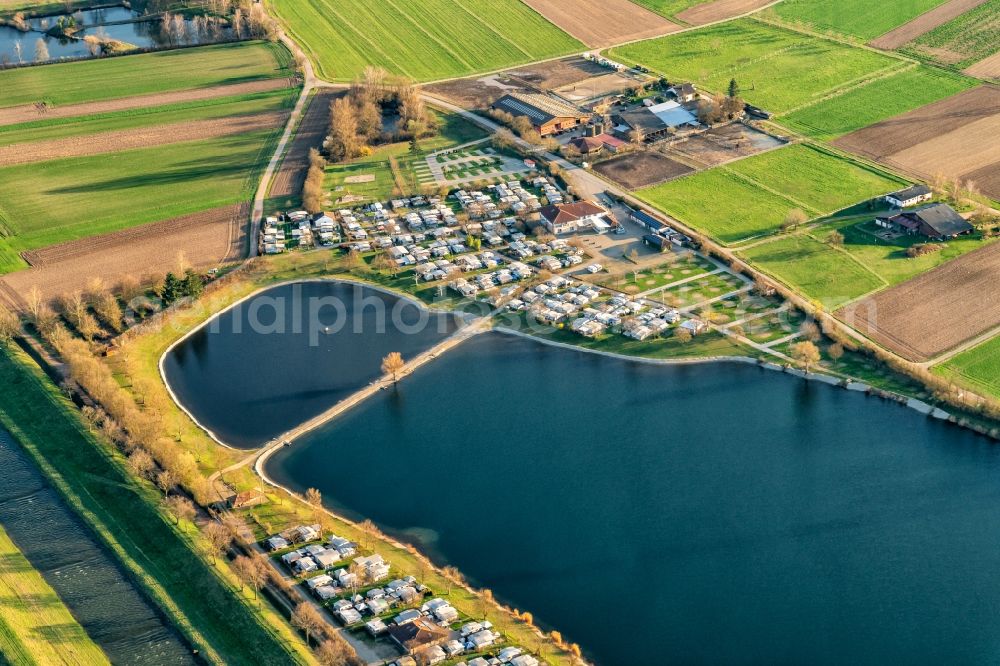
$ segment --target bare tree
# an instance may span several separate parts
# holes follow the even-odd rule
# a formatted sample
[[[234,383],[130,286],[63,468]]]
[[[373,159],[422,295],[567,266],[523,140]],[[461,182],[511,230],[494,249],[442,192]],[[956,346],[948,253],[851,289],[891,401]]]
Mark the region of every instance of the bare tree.
[[[169,495],[170,491],[176,487],[179,481],[178,475],[173,470],[165,469],[156,475],[156,484],[165,495]]]
[[[21,326],[19,317],[4,306],[0,304],[0,344],[9,343],[15,336],[19,334]]]
[[[143,477],[147,477],[155,467],[155,463],[149,453],[142,449],[137,449],[128,457],[127,462],[130,469],[136,476]]]
[[[50,55],[46,44],[43,38],[38,38],[35,43],[34,58],[36,62],[44,62],[50,60]]]
[[[305,494],[305,501],[312,507],[313,519],[316,520],[320,513],[322,505],[322,494],[317,488],[309,488]]]
[[[802,366],[807,374],[814,365],[818,364],[821,358],[819,350],[815,343],[808,341],[803,341],[793,345],[791,349],[791,356],[798,364]]]
[[[398,352],[391,352],[382,360],[381,369],[384,374],[391,374],[394,383],[398,381],[398,373],[404,368],[405,364],[402,355]]]
[[[325,622],[313,605],[307,602],[302,602],[297,606],[292,614],[291,619],[292,625],[305,633],[307,640],[307,644],[311,644],[313,637],[318,637],[323,630]]]
[[[175,518],[176,524],[180,525],[181,520],[192,521],[196,515],[196,509],[193,503],[188,498],[181,495],[173,495],[166,497],[163,501],[164,505]]]
[[[215,564],[218,556],[223,555],[228,550],[232,543],[233,537],[230,531],[225,526],[218,522],[214,521],[210,521],[203,527],[203,532],[209,544],[213,562]]]

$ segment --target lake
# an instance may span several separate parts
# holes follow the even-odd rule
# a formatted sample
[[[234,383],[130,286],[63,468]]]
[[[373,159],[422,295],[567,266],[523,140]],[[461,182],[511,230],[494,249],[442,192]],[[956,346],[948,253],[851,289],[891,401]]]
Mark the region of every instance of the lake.
[[[441,563],[452,563],[478,584],[579,644],[599,664],[732,663],[994,663],[1000,656],[1000,449],[985,439],[889,402],[748,365],[652,366],[540,345],[533,341],[491,332],[475,337],[334,421],[275,454],[266,469],[276,481],[300,491],[316,486],[332,508],[356,518],[369,517],[395,536],[415,542]],[[289,382],[281,381],[271,391],[285,396]]]
[[[86,632],[114,664],[141,664],[158,665],[195,663],[191,650],[154,604],[148,600],[120,565],[47,482],[33,461],[4,429],[0,428],[0,523],[19,549],[56,592]]]
[[[162,367],[166,380],[180,403],[221,441],[238,448],[255,448],[322,413],[369,383],[382,377],[381,360],[391,352],[399,352],[408,361],[456,331],[462,321],[451,314],[431,313],[411,301],[364,287],[341,282],[318,281],[284,285],[272,288],[237,306],[227,310],[176,346],[165,356]]]

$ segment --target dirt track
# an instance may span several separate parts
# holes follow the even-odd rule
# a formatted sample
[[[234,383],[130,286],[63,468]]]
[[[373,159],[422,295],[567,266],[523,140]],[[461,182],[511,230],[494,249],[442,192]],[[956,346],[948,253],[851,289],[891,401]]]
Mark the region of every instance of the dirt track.
[[[310,148],[321,146],[329,126],[329,112],[330,104],[339,93],[329,90],[319,90],[310,101],[282,162],[272,181],[269,196],[273,198],[286,197],[296,198],[300,196],[308,167],[308,154]]]
[[[527,4],[553,23],[589,47],[605,47],[630,41],[650,38],[678,31],[680,27],[657,14],[627,0],[523,0]]]
[[[996,140],[1000,127],[1000,87],[986,85],[965,92],[851,133],[833,142],[837,147],[869,158],[895,168],[929,179],[940,173],[946,176],[975,181],[982,192],[995,198],[1000,196],[1000,145]]]
[[[138,278],[145,274],[162,273],[176,268],[177,252],[183,251],[187,260],[196,268],[208,268],[243,257],[245,240],[243,231],[248,214],[247,205],[233,205],[87,239],[51,246],[25,255],[32,268],[0,277],[0,297],[18,307],[24,305],[20,300],[36,284],[45,297],[55,297],[83,286],[90,278],[99,277],[111,285],[128,273]]]
[[[102,154],[168,144],[184,141],[234,135],[283,124],[287,118],[288,113],[273,112],[267,113],[188,122],[108,132],[78,137],[70,142],[62,138],[4,146],[0,146],[0,165],[7,166],[57,159]]]
[[[131,109],[202,100],[261,92],[290,87],[293,83],[290,79],[280,78],[248,82],[246,83],[134,96],[117,99],[54,107],[50,107],[42,113],[33,105],[23,105],[0,109],[0,126],[53,118],[62,118],[119,111]]]
[[[975,77],[986,78],[1000,79],[1000,52],[991,56],[974,64],[966,69],[965,73]]]
[[[630,190],[634,190],[675,179],[693,172],[693,168],[655,152],[642,152],[631,154],[625,154],[594,165],[594,170]]]
[[[995,288],[996,278],[1000,271],[1000,243],[993,244],[970,253],[906,282],[837,312],[836,316],[888,348],[913,361],[925,362],[997,326],[1000,322],[1000,292]]]
[[[886,50],[894,50],[964,13],[986,2],[988,0],[951,0],[919,16],[887,33],[869,42],[871,46]]]
[[[696,26],[723,20],[748,13],[770,4],[773,0],[714,0],[716,1],[694,6],[677,14],[675,18]]]

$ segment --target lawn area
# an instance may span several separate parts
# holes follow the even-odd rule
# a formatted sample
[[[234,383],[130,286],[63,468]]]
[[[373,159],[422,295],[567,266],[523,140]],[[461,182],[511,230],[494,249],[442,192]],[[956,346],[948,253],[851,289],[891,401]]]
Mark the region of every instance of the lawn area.
[[[321,77],[334,81],[349,81],[359,76],[366,65],[375,65],[417,81],[427,81],[493,70],[584,50],[584,46],[518,0],[387,0],[383,3],[364,0],[271,0],[269,6],[311,57]]]
[[[742,95],[750,102],[775,113],[788,111],[845,85],[891,67],[898,66],[899,60],[885,55],[763,23],[753,19],[742,19],[697,30],[611,49],[611,56],[620,61],[641,63],[671,79],[688,79],[714,91],[724,91],[734,77],[743,87]]]
[[[16,235],[2,240],[11,250],[19,251],[42,247],[60,242],[99,234],[247,200],[256,185],[256,175],[266,161],[275,139],[276,130],[264,130],[241,135],[186,142],[116,153],[35,163],[0,169],[0,220]],[[0,271],[18,267],[0,266]]]
[[[122,455],[112,451],[88,432],[75,408],[20,350],[0,354],[0,381],[5,388],[0,394],[0,418],[41,466],[72,507],[82,515],[159,601],[167,601],[168,612],[195,643],[235,664],[284,664],[298,661],[288,634],[279,637],[223,579],[215,568],[193,550],[199,546],[177,528],[158,510],[159,494],[150,484],[138,485],[125,470]]]
[[[690,308],[737,290],[746,285],[743,281],[730,273],[717,273],[705,275],[693,281],[673,286],[649,296],[652,300],[659,301],[673,308]]]
[[[1000,335],[956,356],[943,364],[934,368],[934,372],[940,375],[968,385],[974,390],[984,393],[995,398],[1000,398]]]
[[[805,144],[796,144],[731,163],[727,168],[764,186],[777,191],[789,199],[799,203],[814,213],[826,214],[895,190],[907,182],[887,175],[883,172],[861,165],[817,147]]]
[[[884,282],[860,265],[845,252],[833,248],[826,244],[806,235],[794,235],[758,245],[739,252],[743,258],[812,299],[822,302],[826,308],[831,310],[844,303],[886,286]]]
[[[784,21],[804,24],[819,31],[832,31],[843,35],[855,37],[866,41],[883,34],[927,11],[943,3],[946,0],[885,0],[879,3],[868,0],[838,0],[834,3],[827,0],[784,0],[770,10]]]
[[[723,169],[715,168],[639,191],[635,194],[651,205],[714,237],[727,245],[774,232],[778,229],[787,214],[796,204],[771,192],[761,189]]]
[[[101,649],[91,640],[55,592],[0,527],[0,596],[2,607],[0,614],[0,662],[28,665],[89,664],[97,665],[110,663]]]
[[[923,57],[928,57],[939,62],[959,68],[964,68],[997,52],[1000,36],[1000,0],[988,0],[987,2],[926,33],[901,49],[904,52]]]
[[[643,292],[682,280],[689,279],[716,269],[716,266],[706,259],[690,252],[680,253],[670,253],[664,254],[664,263],[635,271],[627,271],[604,276],[594,282],[600,285],[632,293]]]
[[[933,67],[919,66],[871,82],[865,85],[799,110],[781,118],[782,124],[816,139],[828,141],[850,132],[950,96],[976,85],[976,80]]]
[[[290,54],[279,44],[256,42],[242,42],[119,57],[5,70],[0,72],[0,108],[45,101],[54,106],[177,90],[215,86],[290,75]]]

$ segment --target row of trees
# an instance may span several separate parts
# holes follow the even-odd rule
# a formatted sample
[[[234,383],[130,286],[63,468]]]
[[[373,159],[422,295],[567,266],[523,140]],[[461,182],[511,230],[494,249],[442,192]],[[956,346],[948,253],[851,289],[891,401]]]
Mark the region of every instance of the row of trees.
[[[326,161],[316,148],[310,148],[309,155],[309,167],[303,185],[302,198],[303,206],[309,213],[317,213],[323,209],[323,199]]]

